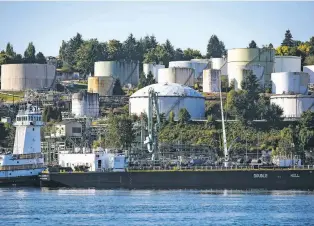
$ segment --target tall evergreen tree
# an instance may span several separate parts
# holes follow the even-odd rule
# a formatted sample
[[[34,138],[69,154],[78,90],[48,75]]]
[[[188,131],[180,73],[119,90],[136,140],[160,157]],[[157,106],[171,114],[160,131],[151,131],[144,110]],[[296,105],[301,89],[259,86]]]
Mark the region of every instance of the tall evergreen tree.
[[[293,47],[294,45],[293,37],[289,29],[287,31],[286,29],[285,37],[281,45],[282,46],[284,46]]]
[[[24,53],[24,61],[27,63],[35,63],[36,61],[35,53],[36,53],[35,47],[31,41],[28,45],[28,46]]]
[[[247,48],[257,48],[257,45],[255,41],[253,40],[249,43],[249,47]]]
[[[36,63],[41,64],[46,64],[47,62],[45,57],[42,52],[38,52],[36,55]]]
[[[219,39],[216,35],[212,35],[208,43],[207,48],[207,58],[219,58],[226,54],[225,46],[223,42],[219,40]]]
[[[5,52],[9,57],[13,58],[17,55],[16,54],[14,51],[12,44],[8,43],[7,43]]]

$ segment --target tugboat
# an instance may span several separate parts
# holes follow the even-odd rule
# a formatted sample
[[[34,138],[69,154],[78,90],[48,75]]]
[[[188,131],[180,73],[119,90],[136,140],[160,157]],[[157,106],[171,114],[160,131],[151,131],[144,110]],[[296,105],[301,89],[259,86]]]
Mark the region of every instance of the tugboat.
[[[33,106],[28,104],[25,110],[19,110],[14,125],[16,128],[13,152],[9,153],[0,153],[0,186],[40,186],[38,175],[45,169],[43,156],[41,152],[41,143],[40,127],[43,126],[42,118],[40,110],[37,106]]]

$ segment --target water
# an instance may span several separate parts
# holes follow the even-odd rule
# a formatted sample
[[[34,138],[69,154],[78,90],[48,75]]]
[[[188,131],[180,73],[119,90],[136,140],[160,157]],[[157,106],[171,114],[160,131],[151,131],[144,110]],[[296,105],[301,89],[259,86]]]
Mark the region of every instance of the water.
[[[242,225],[314,225],[314,193],[308,192],[286,191],[257,192],[233,191],[186,191],[182,190],[172,191],[152,191],[148,190],[140,191],[116,190],[112,191],[98,190],[55,190],[22,188],[8,189],[0,188],[0,206],[1,210],[0,219],[0,225],[104,225],[165,225],[169,226],[176,225]]]

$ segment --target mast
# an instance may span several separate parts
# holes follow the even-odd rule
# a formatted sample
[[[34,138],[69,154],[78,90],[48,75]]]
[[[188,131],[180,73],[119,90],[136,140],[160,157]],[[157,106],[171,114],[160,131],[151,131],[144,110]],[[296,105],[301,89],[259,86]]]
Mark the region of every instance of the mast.
[[[220,79],[219,84],[220,82],[219,89],[220,98],[221,108],[222,125],[223,134],[223,138],[224,152],[224,158],[225,156],[224,163],[225,167],[229,166],[228,165],[229,160],[228,153],[227,143],[226,134],[224,118],[223,104],[222,101],[222,92],[221,88],[222,90],[221,81],[221,76],[219,76],[219,81]]]

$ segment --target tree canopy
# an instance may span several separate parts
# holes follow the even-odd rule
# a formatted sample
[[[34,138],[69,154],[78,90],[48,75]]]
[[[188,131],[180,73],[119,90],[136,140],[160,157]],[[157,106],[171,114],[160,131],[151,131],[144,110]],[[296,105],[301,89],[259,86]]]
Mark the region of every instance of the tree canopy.
[[[209,40],[208,42],[207,49],[207,58],[220,58],[224,55],[226,55],[226,51],[224,43],[221,41],[219,39],[216,35],[212,35]]]
[[[256,42],[253,40],[249,43],[249,47],[247,48],[258,48]]]

